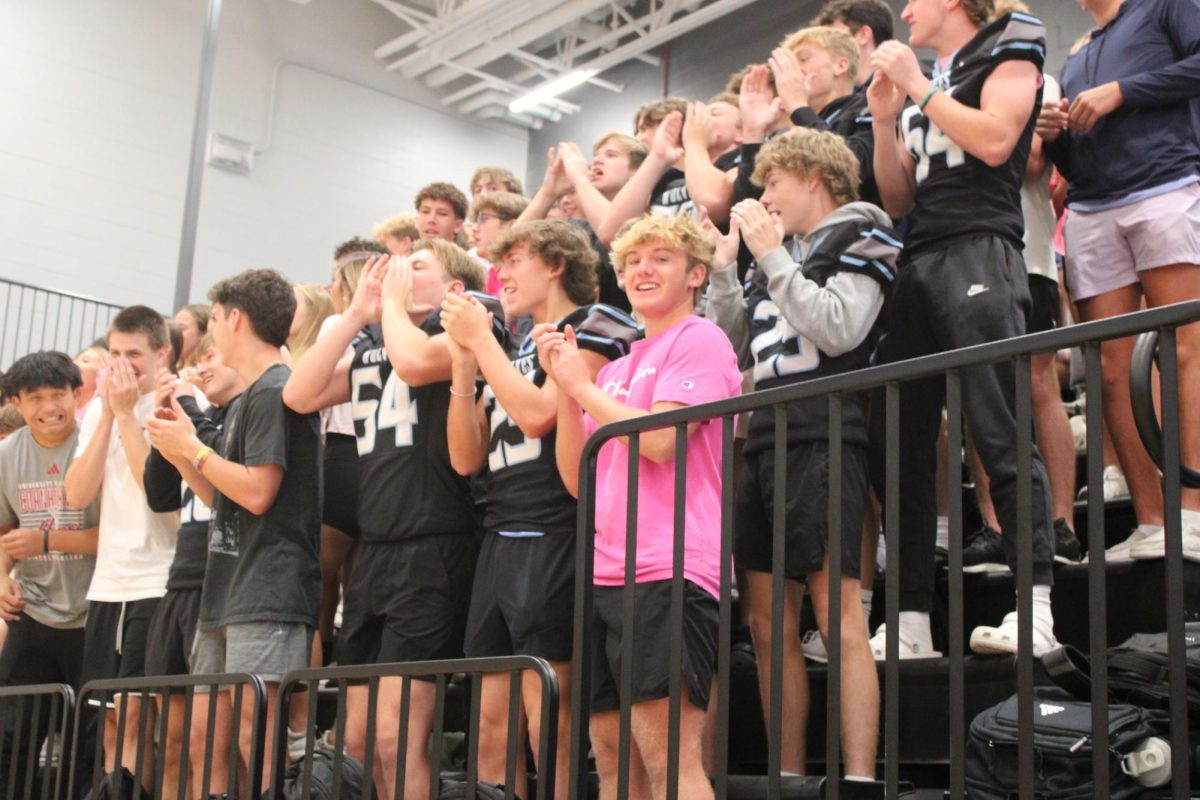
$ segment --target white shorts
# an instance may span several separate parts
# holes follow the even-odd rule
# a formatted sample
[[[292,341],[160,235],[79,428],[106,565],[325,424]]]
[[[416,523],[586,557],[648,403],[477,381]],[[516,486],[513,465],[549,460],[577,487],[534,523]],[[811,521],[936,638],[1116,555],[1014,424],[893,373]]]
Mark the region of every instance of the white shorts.
[[[1070,211],[1063,230],[1066,243],[1066,281],[1071,298],[1077,302],[1139,282],[1138,272],[1178,263],[1200,264],[1200,182],[1132,204],[1097,212]]]

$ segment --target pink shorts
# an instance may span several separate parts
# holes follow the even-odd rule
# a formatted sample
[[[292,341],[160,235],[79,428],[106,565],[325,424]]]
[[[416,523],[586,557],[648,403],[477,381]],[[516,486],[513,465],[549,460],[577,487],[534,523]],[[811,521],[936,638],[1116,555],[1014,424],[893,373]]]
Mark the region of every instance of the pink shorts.
[[[1139,282],[1138,272],[1178,263],[1200,264],[1200,181],[1155,197],[1117,208],[1090,213],[1072,210],[1067,217],[1064,232],[1066,243],[1066,279],[1071,298],[1077,302]]]

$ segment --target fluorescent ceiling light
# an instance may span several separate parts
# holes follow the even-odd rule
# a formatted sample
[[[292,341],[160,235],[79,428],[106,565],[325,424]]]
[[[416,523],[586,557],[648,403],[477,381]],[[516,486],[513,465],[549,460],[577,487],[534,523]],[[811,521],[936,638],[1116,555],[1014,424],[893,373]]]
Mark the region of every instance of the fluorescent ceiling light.
[[[511,102],[508,107],[512,113],[522,113],[555,97],[589,80],[597,74],[596,70],[583,69],[568,74],[548,82]]]

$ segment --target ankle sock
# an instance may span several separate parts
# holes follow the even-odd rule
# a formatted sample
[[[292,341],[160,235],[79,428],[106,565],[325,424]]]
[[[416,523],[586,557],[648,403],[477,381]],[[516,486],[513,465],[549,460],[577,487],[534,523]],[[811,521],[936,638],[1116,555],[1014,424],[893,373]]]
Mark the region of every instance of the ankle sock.
[[[1050,596],[1051,588],[1049,585],[1033,585],[1033,614],[1035,621],[1039,621],[1044,623],[1048,629],[1053,630],[1053,619]]]
[[[936,520],[936,529],[935,546],[948,551],[949,521],[947,516],[938,516]]]
[[[846,774],[843,780],[850,782],[874,782],[874,777],[870,776],[863,776]]]
[[[873,590],[861,589],[860,592],[860,596],[864,612],[864,616],[868,623],[868,628],[872,609],[873,595]]]
[[[930,616],[928,612],[901,611],[899,615],[899,625],[901,635],[917,645],[920,650],[927,651],[933,651],[930,624]]]
[[[1196,530],[1200,530],[1200,511],[1185,509],[1181,509],[1182,527],[1186,529],[1190,528]]]

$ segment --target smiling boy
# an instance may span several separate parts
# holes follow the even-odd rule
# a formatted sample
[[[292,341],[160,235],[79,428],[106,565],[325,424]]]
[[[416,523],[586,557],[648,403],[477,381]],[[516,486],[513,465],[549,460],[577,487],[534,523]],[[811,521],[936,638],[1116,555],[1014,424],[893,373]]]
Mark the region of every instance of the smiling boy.
[[[571,325],[562,331],[544,326],[535,333],[539,360],[558,386],[557,463],[565,487],[577,496],[580,457],[586,438],[601,425],[733,396],[740,392],[741,378],[729,339],[712,323],[696,315],[695,304],[712,262],[713,246],[691,218],[646,216],[629,224],[615,240],[613,253],[633,309],[645,323],[645,338],[634,343],[629,354],[602,367],[594,380]],[[619,709],[623,699],[632,705],[630,796],[666,796],[668,751],[667,730],[670,648],[664,635],[670,615],[674,529],[675,429],[643,432],[639,438],[639,489],[635,591],[639,610],[634,631],[621,630],[625,569],[628,445],[623,439],[603,445],[597,461],[591,736],[604,797],[614,797],[618,769]],[[684,571],[683,691],[680,717],[679,796],[700,800],[713,797],[701,760],[701,731],[715,667],[718,626],[717,605],[720,569],[721,426],[712,420],[689,425],[686,464],[687,486]],[[620,698],[620,649],[634,647],[633,697]]]

